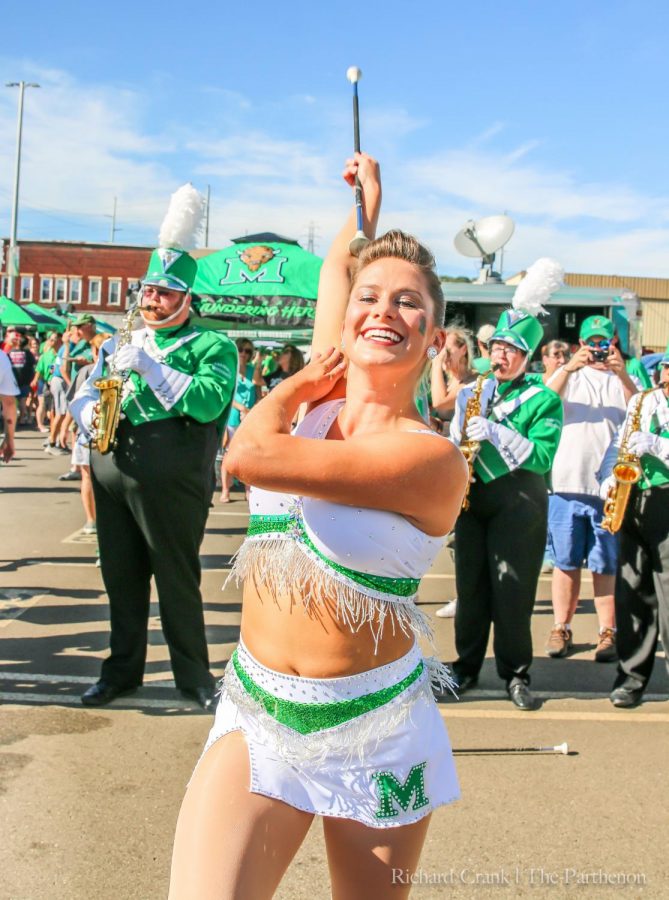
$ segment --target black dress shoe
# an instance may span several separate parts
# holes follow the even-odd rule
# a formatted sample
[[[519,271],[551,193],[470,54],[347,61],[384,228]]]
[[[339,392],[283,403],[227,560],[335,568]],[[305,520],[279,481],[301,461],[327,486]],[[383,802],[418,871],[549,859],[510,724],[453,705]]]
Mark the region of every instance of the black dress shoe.
[[[613,690],[610,695],[610,701],[615,707],[622,708],[630,708],[638,706],[641,703],[643,695],[643,688],[638,688],[628,687],[621,685]]]
[[[457,684],[456,692],[459,696],[474,688],[478,685],[478,675],[471,675],[459,674],[454,671],[453,675]]]
[[[512,702],[517,708],[527,711],[535,709],[536,703],[534,698],[527,684],[521,681],[513,681],[507,687],[507,691]]]
[[[123,687],[101,680],[86,690],[86,691],[81,697],[82,704],[87,706],[96,707],[105,705],[113,701],[118,697],[132,693],[138,688],[134,687]]]
[[[186,697],[193,700],[206,711],[213,711],[217,703],[217,691],[215,687],[211,686],[201,686],[193,688],[181,688],[180,691]]]

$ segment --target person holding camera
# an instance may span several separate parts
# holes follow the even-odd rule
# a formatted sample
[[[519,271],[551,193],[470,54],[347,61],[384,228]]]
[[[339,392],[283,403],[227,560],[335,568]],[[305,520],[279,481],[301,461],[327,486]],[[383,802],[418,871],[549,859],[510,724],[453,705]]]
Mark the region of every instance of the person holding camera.
[[[602,529],[603,503],[599,495],[598,475],[606,450],[625,416],[627,405],[637,388],[626,370],[625,363],[618,347],[613,322],[605,316],[595,314],[581,324],[579,348],[567,362],[555,371],[545,384],[563,397],[564,421],[561,439],[552,469],[552,493],[549,498],[548,539],[549,554],[553,562],[552,599],[555,622],[546,645],[546,654],[554,658],[567,656],[573,644],[571,624],[578,603],[582,566],[592,571],[595,606],[599,622],[599,632],[594,659],[600,663],[617,659],[615,638],[614,585],[618,554],[618,538]]]

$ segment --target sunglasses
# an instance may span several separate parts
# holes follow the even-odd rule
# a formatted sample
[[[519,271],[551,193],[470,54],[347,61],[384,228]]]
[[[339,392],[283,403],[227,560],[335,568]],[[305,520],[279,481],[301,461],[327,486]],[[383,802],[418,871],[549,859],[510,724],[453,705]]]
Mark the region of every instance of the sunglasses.
[[[254,349],[249,347],[244,347],[246,348],[241,348],[239,351],[240,354],[246,354],[250,355],[254,353]]]
[[[606,340],[596,341],[588,340],[587,345],[591,348],[595,349],[598,348],[604,350],[608,350],[611,345],[611,340]]]

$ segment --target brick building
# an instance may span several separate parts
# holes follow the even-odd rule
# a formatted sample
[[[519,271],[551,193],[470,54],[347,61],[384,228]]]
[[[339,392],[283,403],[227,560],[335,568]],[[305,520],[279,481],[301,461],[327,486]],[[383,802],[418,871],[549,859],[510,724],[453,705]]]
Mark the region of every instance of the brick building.
[[[57,309],[69,304],[75,311],[88,312],[114,320],[115,314],[122,315],[126,308],[128,292],[145,275],[152,248],[105,243],[89,243],[70,241],[43,241],[19,240],[19,274],[15,281],[15,299],[19,302],[35,302],[46,307]],[[9,279],[7,270],[8,240],[4,238],[0,269],[0,294],[8,296]]]

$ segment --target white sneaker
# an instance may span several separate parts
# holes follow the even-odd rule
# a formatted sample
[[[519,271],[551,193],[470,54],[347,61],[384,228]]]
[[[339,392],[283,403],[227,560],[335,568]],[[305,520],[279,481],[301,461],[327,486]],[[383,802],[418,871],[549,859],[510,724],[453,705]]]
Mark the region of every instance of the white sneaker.
[[[95,521],[87,521],[81,530],[82,530],[82,533],[87,535],[96,534],[97,530]]]
[[[442,618],[453,618],[455,615],[457,602],[457,598],[453,598],[455,599],[449,601],[435,612],[435,616]]]

